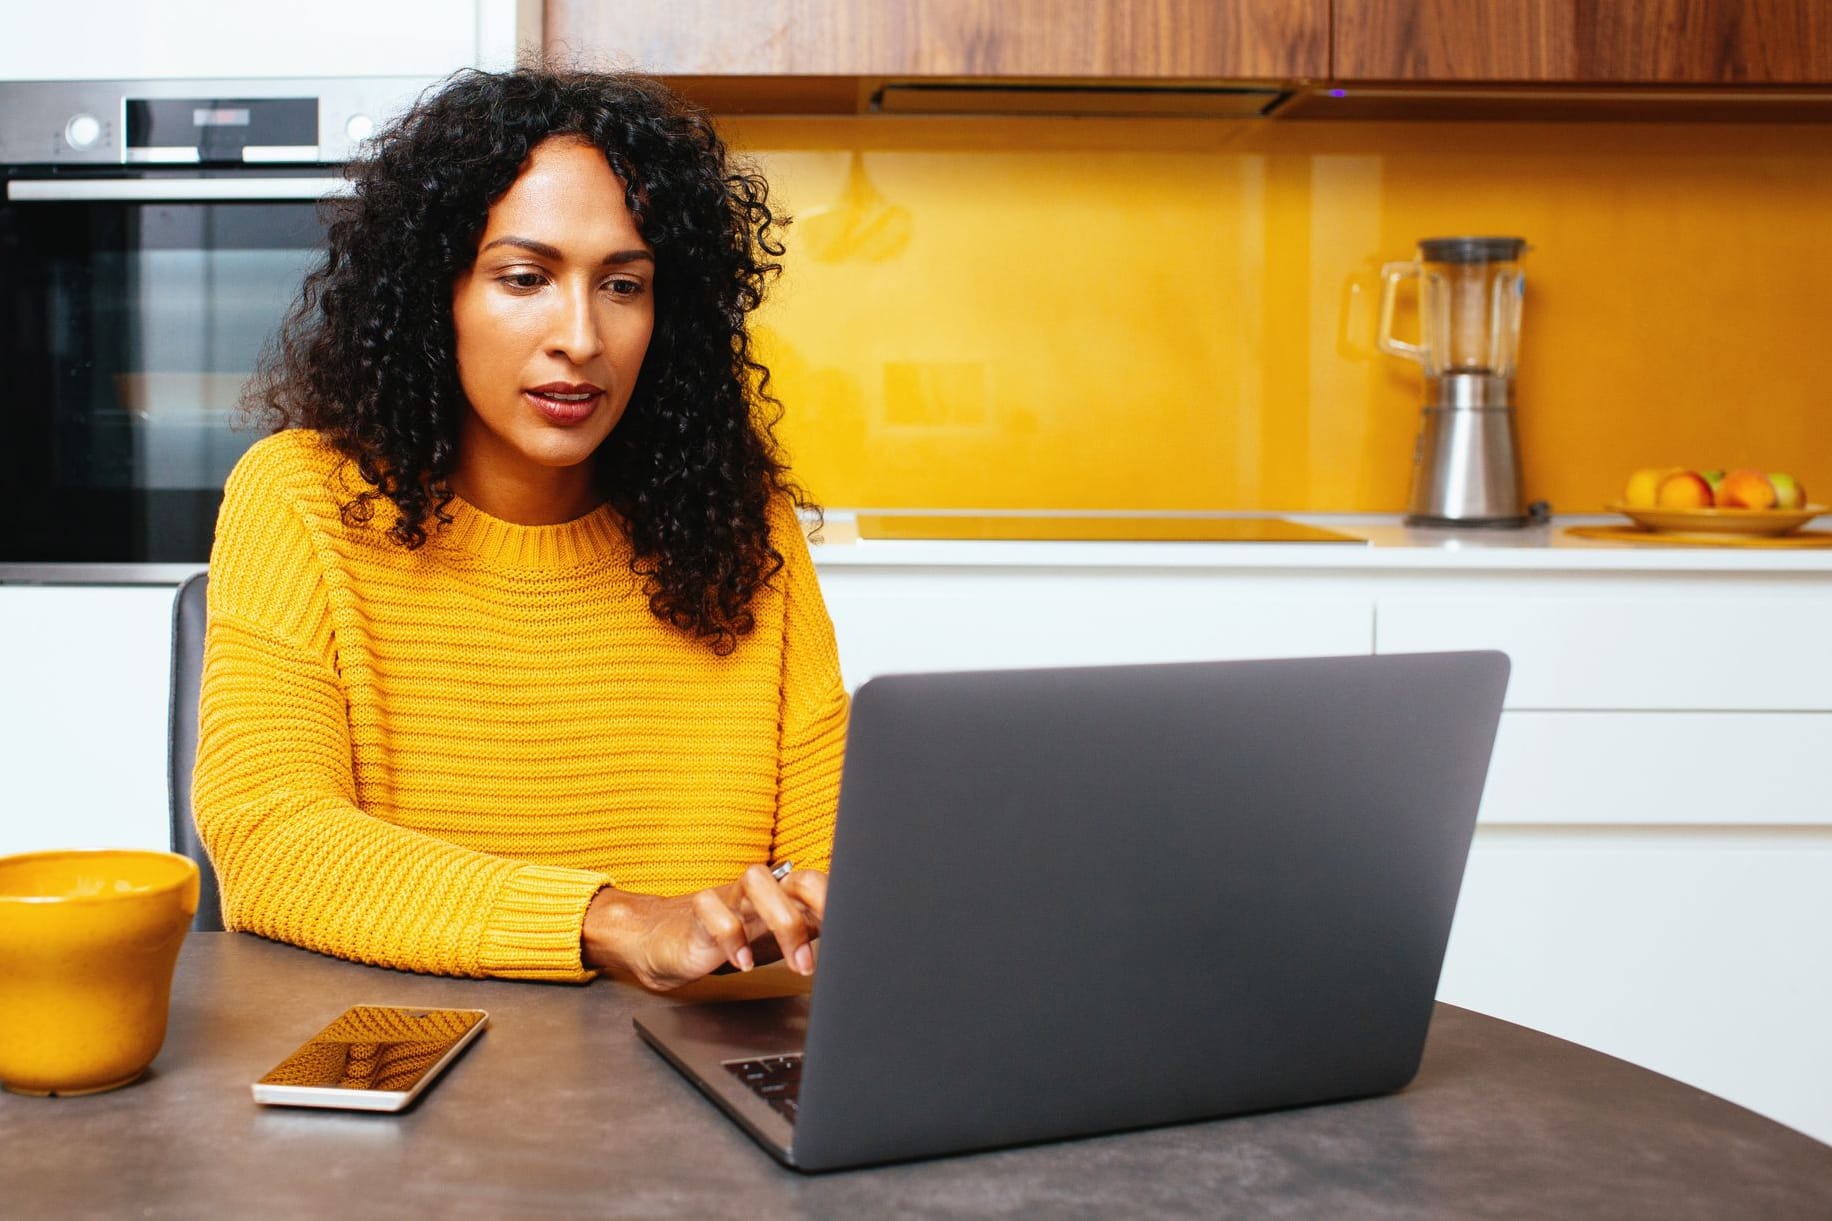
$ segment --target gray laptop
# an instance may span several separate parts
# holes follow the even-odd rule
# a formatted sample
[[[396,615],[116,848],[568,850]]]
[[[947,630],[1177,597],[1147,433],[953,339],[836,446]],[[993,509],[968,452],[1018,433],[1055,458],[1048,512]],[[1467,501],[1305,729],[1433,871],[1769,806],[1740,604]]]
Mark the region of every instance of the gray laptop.
[[[852,708],[825,924],[812,996],[653,1008],[635,1019],[640,1034],[780,1161],[818,1171],[1375,1095],[1402,1088],[1417,1072],[1510,668],[1503,653],[1467,652],[887,676],[863,684]]]

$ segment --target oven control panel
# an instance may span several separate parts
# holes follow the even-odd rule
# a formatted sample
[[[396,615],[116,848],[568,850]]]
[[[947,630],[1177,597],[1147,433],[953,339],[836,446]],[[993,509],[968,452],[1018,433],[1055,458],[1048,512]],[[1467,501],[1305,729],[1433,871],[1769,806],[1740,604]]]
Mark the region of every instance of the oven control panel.
[[[334,164],[351,160],[370,137],[436,81],[420,78],[346,78],[326,80],[0,82],[0,166]]]

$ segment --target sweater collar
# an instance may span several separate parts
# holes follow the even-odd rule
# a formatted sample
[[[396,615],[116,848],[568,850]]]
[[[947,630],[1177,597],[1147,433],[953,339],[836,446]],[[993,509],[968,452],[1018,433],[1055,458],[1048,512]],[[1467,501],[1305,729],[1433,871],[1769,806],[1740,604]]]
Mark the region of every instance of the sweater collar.
[[[433,535],[444,545],[463,552],[491,566],[527,569],[561,569],[575,567],[607,558],[627,556],[625,536],[608,504],[570,521],[551,525],[529,526],[514,524],[494,517],[455,495],[446,509],[453,519]]]

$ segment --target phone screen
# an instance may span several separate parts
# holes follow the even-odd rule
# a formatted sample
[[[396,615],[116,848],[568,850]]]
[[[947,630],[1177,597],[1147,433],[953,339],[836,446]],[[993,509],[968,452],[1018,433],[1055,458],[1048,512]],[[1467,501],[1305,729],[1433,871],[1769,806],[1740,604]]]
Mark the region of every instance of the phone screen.
[[[298,1087],[411,1095],[487,1017],[482,1010],[428,1009],[379,1006],[353,1006],[260,1079],[259,1086]]]

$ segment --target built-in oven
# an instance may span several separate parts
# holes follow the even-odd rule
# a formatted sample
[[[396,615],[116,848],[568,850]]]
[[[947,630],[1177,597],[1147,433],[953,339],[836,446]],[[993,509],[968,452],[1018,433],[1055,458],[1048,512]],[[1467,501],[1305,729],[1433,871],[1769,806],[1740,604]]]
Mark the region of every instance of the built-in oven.
[[[0,481],[0,579],[123,580],[206,561],[225,476],[256,436],[237,412],[242,390],[324,243],[319,201],[348,189],[341,169],[367,137],[430,82],[369,78],[325,81],[0,82]]]

